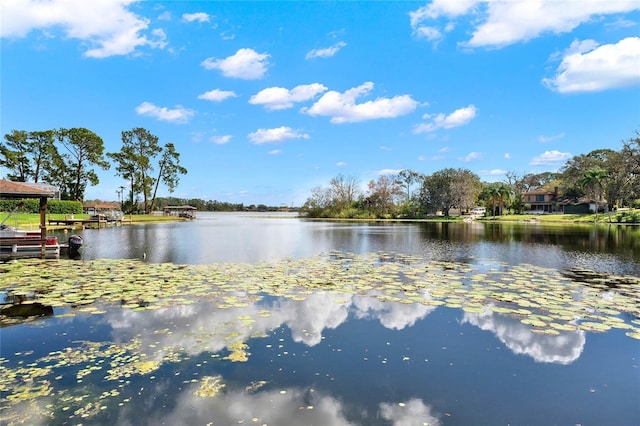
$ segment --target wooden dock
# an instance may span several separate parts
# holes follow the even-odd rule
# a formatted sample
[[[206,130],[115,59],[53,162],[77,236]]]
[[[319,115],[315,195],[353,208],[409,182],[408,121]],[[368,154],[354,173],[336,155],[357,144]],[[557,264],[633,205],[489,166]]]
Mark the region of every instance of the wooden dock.
[[[110,222],[105,219],[49,219],[48,221],[49,225],[63,226],[65,227],[74,228],[79,226],[84,228],[89,227],[96,227],[100,228],[102,227],[106,227],[108,223],[116,223],[114,222]]]

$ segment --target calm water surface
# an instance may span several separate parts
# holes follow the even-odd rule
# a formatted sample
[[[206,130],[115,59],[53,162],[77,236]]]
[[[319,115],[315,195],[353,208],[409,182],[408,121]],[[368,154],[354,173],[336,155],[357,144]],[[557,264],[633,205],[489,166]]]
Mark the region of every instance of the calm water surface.
[[[640,276],[640,229],[636,227],[605,226],[597,227],[589,225],[567,227],[523,224],[443,223],[387,223],[381,224],[310,221],[293,218],[290,214],[275,215],[271,214],[200,213],[195,222],[122,227],[83,231],[86,242],[83,259],[106,258],[144,258],[151,262],[170,262],[184,264],[208,264],[214,262],[251,262],[275,260],[290,257],[304,257],[333,250],[360,253],[386,251],[424,256],[431,259],[474,262],[475,259],[496,259],[512,264],[527,263],[559,269],[582,267],[605,272]]]
[[[536,333],[520,318],[487,310],[471,311],[444,306],[391,302],[369,294],[346,294],[320,289],[296,298],[238,292],[244,303],[224,307],[206,300],[181,299],[160,309],[146,310],[95,302],[100,311],[81,310],[79,306],[55,306],[48,315],[1,328],[2,376],[21,377],[21,369],[31,364],[30,377],[3,381],[0,423],[23,422],[27,424],[208,425],[258,424],[279,425],[640,425],[640,341],[627,336],[621,327],[598,333],[578,329],[553,335]],[[289,259],[307,259],[323,253],[395,253],[487,270],[529,266],[552,272],[581,268],[633,278],[640,277],[640,229],[615,227],[545,227],[530,224],[364,223],[353,224],[303,220],[292,217],[201,213],[194,222],[122,227],[82,231],[86,244],[79,263],[99,259],[139,259],[143,262],[198,265],[276,263]],[[602,298],[615,297],[616,291],[638,293],[638,284],[602,291]],[[620,321],[640,328],[639,318],[623,313]],[[247,359],[229,359],[240,344]],[[3,298],[6,307],[15,299],[5,291]],[[11,285],[0,276],[0,291]],[[31,392],[30,398],[16,398],[20,392]]]

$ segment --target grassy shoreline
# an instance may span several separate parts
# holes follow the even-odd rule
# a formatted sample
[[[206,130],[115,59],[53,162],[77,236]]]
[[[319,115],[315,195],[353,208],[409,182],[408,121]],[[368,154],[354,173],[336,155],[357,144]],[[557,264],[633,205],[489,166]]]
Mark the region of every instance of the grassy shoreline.
[[[524,214],[518,215],[514,214],[498,216],[480,217],[474,219],[471,221],[482,223],[512,223],[535,224],[549,224],[567,225],[576,224],[578,225],[595,224],[640,225],[640,222],[616,222],[616,213],[600,213],[596,214],[550,214],[538,215]],[[430,222],[459,223],[470,220],[470,216],[431,216],[422,218],[330,218],[304,218],[309,220],[328,221],[379,222]],[[640,214],[640,210],[635,209],[636,214]]]
[[[23,229],[39,229],[40,223],[40,215],[31,213],[19,213],[11,215],[4,224]],[[124,224],[130,225],[155,223],[176,222],[185,221],[189,219],[173,216],[143,215],[126,215]],[[70,218],[71,215],[59,214],[47,214],[47,220],[64,219]],[[49,225],[47,222],[47,228],[52,230],[59,229],[69,228],[69,225]],[[76,219],[88,219],[92,216],[88,214],[76,214],[72,216]],[[6,212],[0,212],[0,222],[4,220],[10,214]]]
[[[620,223],[615,221],[616,213],[600,213],[596,214],[556,214],[534,215],[507,215],[491,217],[481,217],[473,220],[482,223],[510,223],[562,225],[581,224],[608,224],[631,225],[640,225],[640,223]],[[347,218],[303,218],[308,220],[356,222],[451,222],[455,223],[462,222],[470,216],[454,216],[450,217],[438,216],[433,216],[422,218],[381,218],[377,219],[367,218],[363,219]],[[39,214],[20,213],[12,215],[4,224],[18,228],[39,229],[40,219]],[[127,215],[124,223],[133,225],[142,224],[174,222],[184,221],[188,219],[171,216],[144,215]],[[58,214],[48,214],[46,219],[65,219],[70,215]],[[68,226],[47,225],[47,229],[51,230],[68,228]],[[75,219],[89,219],[91,215],[85,214],[76,214]],[[6,212],[0,212],[0,222],[10,214]],[[635,212],[640,212],[637,208]]]

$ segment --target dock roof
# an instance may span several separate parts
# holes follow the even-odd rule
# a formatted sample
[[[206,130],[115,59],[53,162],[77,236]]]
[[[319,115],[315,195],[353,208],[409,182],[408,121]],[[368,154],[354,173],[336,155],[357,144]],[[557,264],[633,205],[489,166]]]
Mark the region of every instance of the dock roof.
[[[55,191],[21,182],[15,182],[7,180],[0,180],[0,198],[42,198],[40,197],[53,198],[55,195]]]
[[[167,206],[163,207],[163,210],[197,210],[197,208],[193,206],[187,205],[184,205],[180,206]]]

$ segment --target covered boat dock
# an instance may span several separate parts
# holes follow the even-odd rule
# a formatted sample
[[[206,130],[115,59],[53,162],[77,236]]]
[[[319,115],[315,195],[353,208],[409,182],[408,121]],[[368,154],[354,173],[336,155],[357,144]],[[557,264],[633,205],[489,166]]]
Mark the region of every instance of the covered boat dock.
[[[0,180],[0,198],[7,199],[20,199],[35,198],[39,199],[40,229],[40,238],[38,241],[41,247],[41,256],[46,258],[46,243],[47,239],[46,218],[48,199],[55,197],[55,191],[44,189],[40,187],[30,185],[26,183],[4,180]],[[10,239],[1,239],[2,249],[6,249],[11,247],[18,242]]]
[[[197,208],[193,206],[185,205],[181,206],[167,206],[163,207],[163,215],[168,216],[177,216],[183,218],[191,219],[195,219],[196,217]]]

